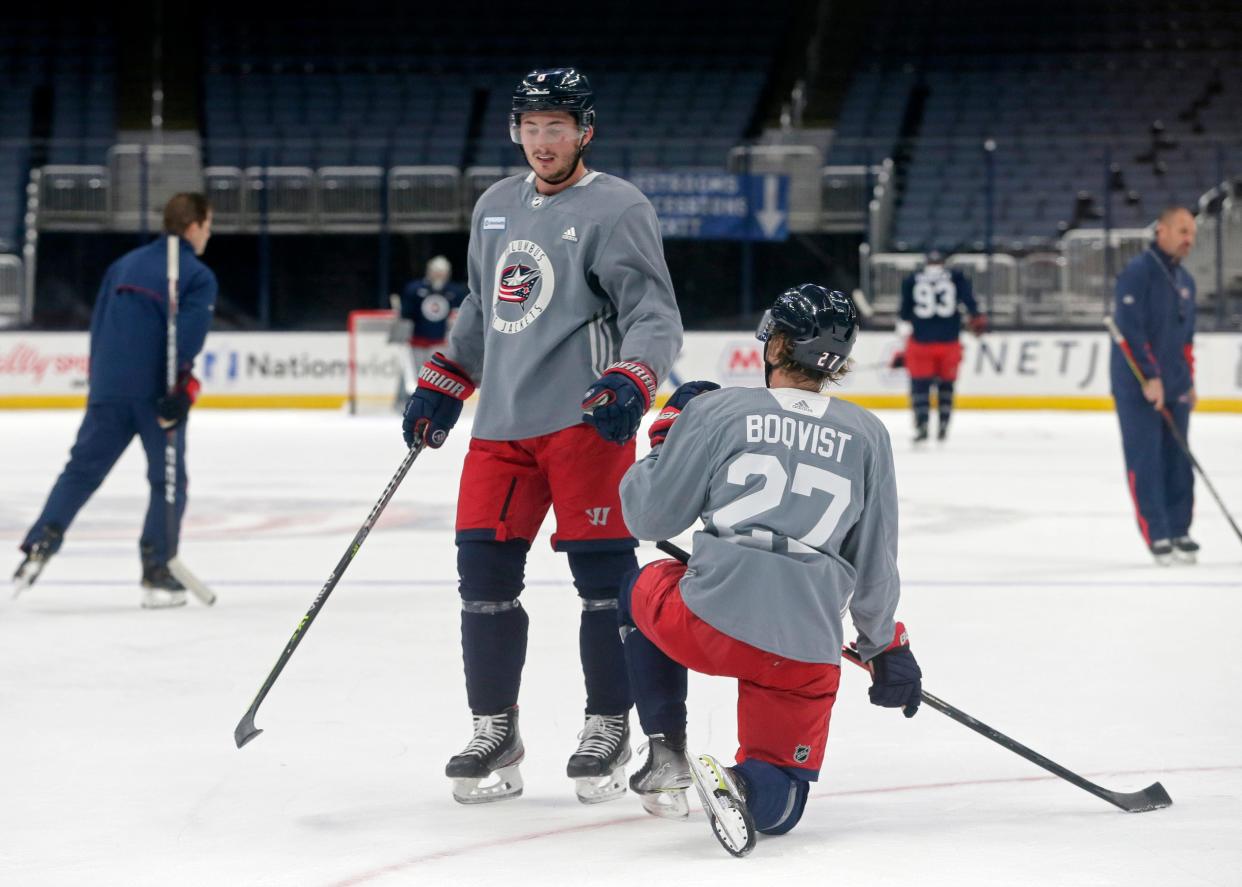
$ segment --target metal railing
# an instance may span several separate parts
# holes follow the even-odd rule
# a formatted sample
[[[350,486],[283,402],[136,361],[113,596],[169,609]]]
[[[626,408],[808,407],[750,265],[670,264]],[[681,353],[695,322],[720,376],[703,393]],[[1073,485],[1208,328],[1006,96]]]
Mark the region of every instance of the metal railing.
[[[388,214],[390,227],[403,231],[434,230],[458,226],[463,216],[462,204],[463,178],[461,172],[454,166],[398,166],[390,170],[388,178]],[[472,207],[465,209],[465,218],[469,218]]]
[[[110,221],[110,194],[108,169],[100,165],[50,165],[43,167],[39,185],[40,220],[42,224],[67,229],[77,228],[94,229],[107,226]]]
[[[821,230],[837,232],[862,231],[866,229],[870,203],[877,170],[863,165],[822,166],[820,173],[821,189]]]
[[[325,227],[341,228],[351,226],[371,227],[380,219],[384,211],[386,170],[380,166],[352,167],[331,166],[320,168],[317,173],[319,219]]]
[[[28,321],[26,308],[23,297],[24,289],[24,275],[22,259],[17,255],[0,255],[0,326],[17,325]]]
[[[316,174],[312,168],[292,166],[273,166],[269,167],[248,167],[243,174],[244,201],[249,225],[256,218],[264,219],[270,228],[290,231],[307,229],[316,223],[317,199]]]
[[[196,146],[184,144],[116,144],[108,151],[110,210],[115,227],[159,230],[162,224],[162,208],[170,197],[179,192],[202,190],[202,174],[200,154]]]

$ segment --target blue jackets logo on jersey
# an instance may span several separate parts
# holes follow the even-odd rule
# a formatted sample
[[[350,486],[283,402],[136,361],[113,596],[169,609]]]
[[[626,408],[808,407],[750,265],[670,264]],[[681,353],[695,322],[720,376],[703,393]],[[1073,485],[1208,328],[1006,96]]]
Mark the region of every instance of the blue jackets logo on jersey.
[[[492,327],[501,333],[514,334],[525,329],[545,311],[552,298],[555,287],[555,272],[549,257],[539,245],[529,240],[515,240],[509,242],[502,251],[495,267]]]
[[[531,296],[533,288],[540,278],[538,270],[524,264],[514,264],[503,269],[501,273],[497,298],[505,302],[523,303]]]

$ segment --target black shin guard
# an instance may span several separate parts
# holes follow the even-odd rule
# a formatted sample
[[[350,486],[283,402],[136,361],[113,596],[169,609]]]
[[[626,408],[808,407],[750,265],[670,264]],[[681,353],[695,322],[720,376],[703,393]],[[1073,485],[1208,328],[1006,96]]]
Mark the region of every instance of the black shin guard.
[[[522,539],[503,542],[459,542],[458,547],[458,564],[462,602],[461,633],[468,702],[474,714],[496,714],[516,704],[526,655],[529,619],[518,598],[523,588],[525,558],[530,545]]]
[[[575,584],[582,601],[582,610],[579,635],[580,654],[586,689],[586,711],[593,714],[615,715],[627,712],[633,703],[625,662],[625,656],[617,629],[617,600],[622,578],[637,566],[634,552],[628,549],[624,551],[569,552],[569,561]]]

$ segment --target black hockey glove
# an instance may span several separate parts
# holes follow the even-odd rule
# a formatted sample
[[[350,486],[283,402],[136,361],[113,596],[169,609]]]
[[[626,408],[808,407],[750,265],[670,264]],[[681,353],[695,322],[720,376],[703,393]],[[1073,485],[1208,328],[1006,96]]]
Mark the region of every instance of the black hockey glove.
[[[177,386],[171,394],[165,394],[156,401],[157,420],[160,427],[166,431],[178,426],[187,418],[190,407],[196,400],[201,384],[188,370],[180,374]]]
[[[649,429],[649,438],[652,447],[663,444],[673,424],[690,400],[702,393],[720,389],[719,384],[709,381],[694,381],[684,383],[676,389]]]
[[[901,708],[907,718],[914,716],[921,702],[921,671],[908,645],[908,636],[904,625],[898,621],[893,643],[869,662],[873,675],[873,683],[869,691],[870,701],[877,706]]]
[[[476,389],[463,369],[437,352],[422,366],[417,387],[407,403],[402,422],[403,438],[410,448],[419,440],[433,449],[442,446],[461,413],[463,403]]]
[[[648,366],[635,361],[621,361],[610,366],[600,378],[587,390],[582,399],[583,421],[593,426],[605,440],[622,445],[635,436],[643,415],[654,400],[657,383],[656,375]]]

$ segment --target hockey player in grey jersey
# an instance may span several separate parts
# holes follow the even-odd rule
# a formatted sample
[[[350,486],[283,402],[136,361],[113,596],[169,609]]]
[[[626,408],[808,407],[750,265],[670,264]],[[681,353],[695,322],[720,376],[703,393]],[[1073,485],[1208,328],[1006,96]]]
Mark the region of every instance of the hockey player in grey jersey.
[[[649,739],[649,759],[630,781],[649,811],[666,816],[685,815],[684,791],[694,778],[722,845],[739,856],[750,850],[757,832],[781,835],[794,827],[803,811],[810,783],[818,779],[839,679],[844,613],[848,611],[858,632],[857,649],[873,670],[872,703],[916,713],[922,678],[896,613],[900,590],[897,566],[897,497],[889,435],[879,420],[867,410],[820,392],[826,383],[840,379],[857,333],[857,313],[846,296],[809,283],[784,292],[766,314],[757,335],[764,344],[767,388],[716,389],[714,383],[692,382],[680,387],[651,428],[652,452],[628,470],[620,488],[627,525],[639,538],[657,540],[677,535],[702,518],[688,566],[668,559],[646,565],[622,591],[619,613],[640,722]],[[709,755],[685,756],[687,668],[739,679],[737,766],[725,767]]]
[[[586,686],[585,725],[566,769],[583,803],[607,800],[625,792],[624,767],[631,754],[628,721],[632,700],[615,617],[621,579],[636,567],[635,540],[623,521],[617,485],[634,458],[634,433],[681,347],[682,328],[653,207],[629,182],[586,169],[582,154],[594,135],[594,96],[585,76],[573,69],[544,69],[528,73],[514,92],[509,128],[533,171],[499,181],[480,198],[473,212],[468,258],[469,290],[444,350],[426,362],[402,423],[407,443],[442,444],[476,385],[480,395],[461,483],[456,520],[462,640],[468,701],[474,717],[474,738],[446,767],[457,801],[475,803],[515,797],[523,790],[518,766],[525,752],[517,726],[519,686],[526,652],[528,620],[520,602],[527,551],[550,507],[557,514],[553,548],[566,552],[581,602],[580,651]]]

